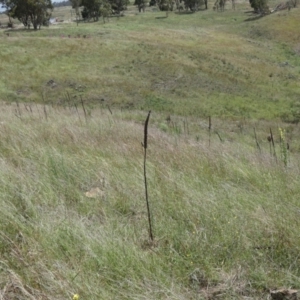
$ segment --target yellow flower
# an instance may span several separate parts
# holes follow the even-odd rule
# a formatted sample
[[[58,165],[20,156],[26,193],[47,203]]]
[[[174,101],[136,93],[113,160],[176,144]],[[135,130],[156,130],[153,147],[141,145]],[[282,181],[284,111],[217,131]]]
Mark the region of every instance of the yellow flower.
[[[285,140],[285,130],[281,128],[279,128],[279,130],[280,136],[283,141]]]
[[[74,300],[79,300],[79,295],[78,294],[74,294],[73,299]]]

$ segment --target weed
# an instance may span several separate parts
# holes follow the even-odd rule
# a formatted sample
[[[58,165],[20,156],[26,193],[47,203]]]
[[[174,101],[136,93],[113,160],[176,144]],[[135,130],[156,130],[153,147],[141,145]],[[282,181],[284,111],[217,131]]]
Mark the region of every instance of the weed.
[[[149,229],[149,236],[152,242],[154,239],[152,228],[152,222],[150,210],[148,195],[148,190],[147,177],[146,168],[147,152],[148,134],[148,125],[151,112],[150,110],[149,112],[144,125],[144,141],[143,145],[144,151],[144,176],[145,192],[146,202],[148,219]]]
[[[288,149],[289,147],[287,142],[286,141],[285,130],[281,128],[279,128],[280,142],[281,158],[283,163],[285,167],[287,167],[288,161]]]

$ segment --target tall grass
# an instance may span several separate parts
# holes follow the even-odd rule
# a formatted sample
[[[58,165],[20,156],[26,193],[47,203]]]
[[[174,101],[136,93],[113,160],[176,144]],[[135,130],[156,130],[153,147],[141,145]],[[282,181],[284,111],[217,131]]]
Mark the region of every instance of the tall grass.
[[[299,171],[299,154],[293,150],[297,144],[298,126],[285,127],[287,136],[292,132],[290,164],[276,163],[269,151],[267,138],[269,127],[276,124],[262,122],[256,125],[256,133],[262,149],[261,153],[257,151],[251,122],[246,123],[242,134],[236,123],[214,119],[212,127],[220,131],[224,140],[222,144],[216,135],[211,136],[210,148],[207,139],[207,119],[188,119],[190,135],[173,132],[172,128],[159,129],[164,119],[163,115],[153,114],[148,146],[148,181],[152,199],[157,243],[150,250],[145,243],[147,230],[142,171],[142,150],[144,112],[114,110],[112,116],[108,110],[93,109],[88,123],[81,123],[74,108],[47,107],[48,121],[32,106],[32,114],[20,105],[22,119],[15,116],[15,105],[1,105],[0,116],[0,181],[0,240],[0,290],[4,299],[71,299],[76,292],[83,299],[200,299],[206,298],[241,299],[246,296],[255,298],[266,297],[268,289],[279,287],[299,287]],[[87,198],[87,192],[97,188],[98,193]],[[274,133],[275,147],[279,147],[279,137]],[[172,121],[181,123],[179,117],[172,116]],[[80,109],[81,119],[85,116]]]

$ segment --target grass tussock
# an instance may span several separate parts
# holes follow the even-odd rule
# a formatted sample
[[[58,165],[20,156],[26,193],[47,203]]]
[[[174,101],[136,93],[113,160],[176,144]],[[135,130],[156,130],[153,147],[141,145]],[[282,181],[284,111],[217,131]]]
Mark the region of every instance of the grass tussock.
[[[152,113],[148,135],[147,172],[155,241],[149,244],[147,217],[144,196],[143,165],[143,125],[146,113],[130,111],[92,109],[86,123],[82,109],[77,113],[75,108],[47,107],[47,121],[42,112],[44,107],[32,105],[31,112],[20,105],[21,118],[14,105],[1,105],[0,144],[1,183],[0,188],[0,292],[3,299],[69,299],[77,292],[82,299],[226,299],[266,298],[268,291],[279,287],[299,287],[299,183],[299,155],[297,149],[298,126],[283,126],[291,146],[286,167],[280,156],[278,124],[263,122],[254,124],[249,121],[225,123],[221,120],[212,119],[212,130],[210,142],[207,129],[208,119],[170,117],[167,123],[164,116]],[[277,163],[270,150],[267,137],[271,125],[278,157]],[[262,150],[257,149],[252,126],[256,127],[257,140]],[[222,137],[222,143],[216,133]]]

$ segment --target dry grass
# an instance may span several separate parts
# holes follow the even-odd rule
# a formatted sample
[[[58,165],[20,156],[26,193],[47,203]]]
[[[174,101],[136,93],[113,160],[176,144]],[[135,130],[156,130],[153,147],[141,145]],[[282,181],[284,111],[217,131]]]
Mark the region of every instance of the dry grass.
[[[126,17],[112,18],[109,23],[82,23],[78,26],[74,23],[63,23],[46,28],[38,32],[19,30],[11,31],[8,38],[4,31],[1,40],[1,54],[2,54],[0,95],[1,99],[12,101],[29,101],[64,102],[67,91],[75,102],[81,96],[90,103],[97,105],[105,103],[113,107],[151,110],[182,115],[236,117],[263,119],[283,118],[288,121],[297,121],[296,105],[299,97],[299,61],[296,56],[298,44],[297,30],[298,18],[298,9],[293,10],[285,16],[279,13],[254,21],[244,22],[249,16],[249,6],[242,3],[235,12],[228,8],[224,14],[214,12],[210,10],[192,14],[172,14],[166,19],[160,19],[162,13],[148,10],[145,14],[135,14],[135,7],[130,7]],[[60,10],[54,11],[53,15],[68,20],[68,7]]]
[[[285,287],[300,288],[299,245],[299,125],[281,122],[280,117],[293,123],[299,119],[299,70],[297,27],[299,17],[296,9],[287,14],[279,13],[254,21],[247,21],[249,6],[240,2],[237,11],[227,9],[224,14],[207,11],[194,14],[172,14],[167,18],[161,18],[163,13],[149,10],[138,15],[132,6],[123,18],[112,18],[108,24],[97,23],[81,24],[64,23],[37,32],[16,30],[1,34],[0,98],[7,101],[0,104],[0,299],[70,299],[77,292],[82,299],[163,299],[168,300],[199,299],[266,299],[270,290]],[[152,112],[149,126],[147,171],[155,239],[152,243],[146,238],[148,230],[144,196],[143,167],[143,128],[146,112],[150,108]],[[287,166],[280,145],[279,127],[284,129],[289,148]],[[270,152],[268,137],[271,128],[274,135],[277,159]],[[69,11],[65,8],[58,11],[58,18],[67,20]],[[211,138],[208,132],[208,115],[212,117]],[[81,96],[85,104],[87,121],[81,107]]]
[[[213,133],[216,129],[223,138],[223,144],[214,133],[208,147],[207,119],[171,117],[171,123],[167,124],[163,115],[153,114],[150,121],[148,147],[149,195],[153,210],[155,242],[149,244],[146,238],[148,230],[144,196],[142,161],[143,123],[146,113],[112,109],[113,115],[107,110],[93,109],[86,125],[81,108],[79,118],[75,108],[47,107],[48,122],[42,112],[45,107],[32,105],[32,113],[20,105],[21,117],[16,116],[16,104],[1,106],[0,150],[1,176],[0,203],[1,207],[0,248],[0,291],[3,299],[70,299],[76,292],[84,299],[204,299],[238,299],[266,297],[266,290],[278,287],[299,287],[298,253],[300,248],[298,236],[299,214],[298,194],[299,159],[297,151],[290,154],[288,168],[284,168],[278,151],[278,165],[269,153],[269,146],[265,136],[272,125],[278,150],[278,134],[275,127],[286,125],[262,122],[255,124],[263,153],[257,151],[253,134],[253,122],[239,123],[212,119]],[[288,126],[292,151],[297,143],[298,126]],[[189,131],[184,130],[183,120],[188,123]]]

